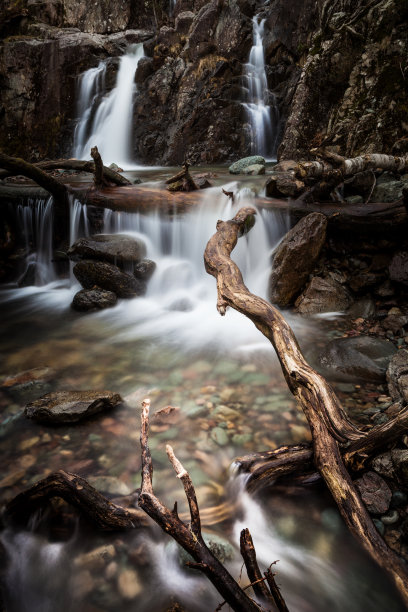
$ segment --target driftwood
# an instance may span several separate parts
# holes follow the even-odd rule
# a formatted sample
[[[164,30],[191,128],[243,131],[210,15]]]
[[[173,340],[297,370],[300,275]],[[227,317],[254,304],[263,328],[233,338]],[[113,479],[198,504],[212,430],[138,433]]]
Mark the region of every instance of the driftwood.
[[[360,441],[367,435],[354,426],[348,419],[333,390],[326,380],[309,365],[301,352],[293,332],[279,311],[266,301],[250,293],[243,281],[240,270],[230,257],[239,237],[248,225],[248,219],[257,214],[253,208],[242,208],[230,222],[218,221],[216,234],[209,240],[204,255],[206,270],[217,279],[217,308],[221,315],[225,314],[227,307],[231,306],[249,318],[274,346],[289,388],[298,401],[308,421],[312,433],[314,464],[330,491],[348,528],[377,563],[389,573],[406,604],[408,604],[408,572],[406,564],[388,547],[376,529],[355,487],[342,459],[340,446]]]
[[[66,186],[36,166],[27,162],[23,159],[11,157],[0,152],[0,167],[5,169],[17,175],[21,174],[33,180],[39,185],[48,191],[53,196],[56,203],[66,205],[68,202],[68,190]]]
[[[94,174],[95,170],[95,165],[93,161],[86,161],[74,159],[63,159],[59,160],[53,160],[38,162],[32,165],[44,171],[50,171],[60,169],[91,173]],[[103,166],[103,173],[105,178],[111,183],[123,186],[132,184],[131,182],[120,174],[106,166]],[[0,180],[10,176],[14,176],[19,173],[15,171],[0,170]]]
[[[195,182],[189,171],[189,165],[187,161],[185,161],[182,166],[182,170],[165,181],[168,186],[168,191],[183,191],[187,192],[199,190],[199,186]]]
[[[194,486],[188,473],[175,455],[170,444],[166,448],[167,454],[178,478],[182,481],[190,512],[190,525],[183,522],[178,515],[176,502],[172,512],[155,496],[152,483],[153,471],[152,459],[148,445],[148,435],[150,400],[144,400],[142,407],[140,443],[142,452],[142,484],[138,504],[163,530],[174,538],[193,558],[195,562],[186,565],[201,571],[206,575],[233,610],[237,612],[259,612],[263,609],[250,598],[213,554],[206,545],[201,532],[201,520]],[[269,601],[273,601],[271,595],[265,586],[261,588],[258,583],[259,575],[255,579],[254,589],[257,595],[262,591],[262,598],[265,599],[264,592],[269,594]],[[249,565],[248,556],[248,551],[244,549],[244,558]]]
[[[101,494],[84,479],[77,475],[61,470],[39,481],[28,489],[20,493],[5,506],[4,519],[20,523],[25,522],[33,512],[43,506],[52,498],[61,498],[71,505],[77,508],[92,522],[101,530],[106,531],[125,530],[146,525],[146,518],[140,511],[131,508],[127,509],[110,501]]]
[[[408,171],[408,156],[398,157],[382,154],[370,154],[348,159],[342,157],[324,150],[315,149],[310,152],[322,157],[322,161],[311,161],[299,162],[295,170],[295,175],[302,180],[309,179],[317,180],[323,177],[327,180],[330,178],[338,179],[339,182],[345,178],[366,170],[374,170],[379,169],[396,173],[403,174]]]

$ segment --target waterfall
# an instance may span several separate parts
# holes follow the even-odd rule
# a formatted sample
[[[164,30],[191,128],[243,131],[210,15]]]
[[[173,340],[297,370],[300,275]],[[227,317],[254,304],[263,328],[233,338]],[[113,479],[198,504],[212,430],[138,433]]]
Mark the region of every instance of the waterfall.
[[[121,57],[116,84],[109,94],[103,95],[105,84],[106,62],[101,62],[97,68],[93,68],[87,71],[81,76],[78,103],[78,111],[79,121],[74,136],[74,146],[73,155],[80,159],[89,159],[91,146],[97,146],[105,164],[115,163],[122,167],[128,169],[136,166],[131,159],[131,146],[133,99],[135,91],[134,77],[139,60],[143,57],[143,44],[139,43],[130,47],[125,55]]]
[[[251,153],[265,156],[267,158],[272,158],[276,151],[277,129],[279,117],[277,106],[273,94],[269,93],[265,68],[263,43],[265,19],[254,16],[253,21],[253,45],[250,51],[248,62],[245,66],[244,83],[244,106],[247,112],[251,128]]]
[[[48,284],[56,279],[54,264],[52,260],[53,254],[53,199],[51,196],[48,200],[42,199],[37,200],[33,199],[29,199],[27,203],[18,205],[17,210],[17,219],[18,223],[21,228],[25,243],[25,247],[27,252],[26,268],[19,281],[20,285],[25,286],[29,285],[42,286]]]

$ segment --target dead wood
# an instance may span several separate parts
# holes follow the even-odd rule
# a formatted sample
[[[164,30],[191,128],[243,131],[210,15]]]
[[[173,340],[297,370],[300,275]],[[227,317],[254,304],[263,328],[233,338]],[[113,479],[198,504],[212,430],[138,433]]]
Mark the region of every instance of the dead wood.
[[[68,189],[65,185],[54,178],[35,165],[31,164],[20,158],[11,157],[1,152],[0,153],[0,167],[14,174],[26,176],[34,181],[50,193],[54,198],[55,203],[65,205],[68,203]]]
[[[270,591],[275,602],[277,608],[279,612],[289,612],[288,608],[279,588],[275,582],[274,575],[269,567],[264,574],[268,584]]]
[[[274,346],[289,388],[301,406],[310,426],[313,441],[314,463],[329,489],[348,528],[377,563],[390,574],[406,604],[408,604],[408,573],[406,564],[388,547],[376,529],[359,495],[343,462],[339,445],[345,445],[359,440],[366,435],[350,422],[333,390],[326,380],[309,365],[301,352],[293,332],[279,311],[266,301],[250,293],[244,283],[239,268],[231,259],[230,254],[248,225],[248,219],[257,213],[253,208],[242,208],[231,221],[218,221],[216,234],[208,241],[204,257],[207,272],[215,277],[217,282],[217,308],[222,316],[230,306],[247,316]]]
[[[199,186],[195,182],[189,171],[189,165],[187,161],[185,161],[182,166],[182,170],[165,181],[168,186],[168,190],[173,191],[184,191],[188,192],[198,190]]]
[[[100,529],[104,531],[126,530],[147,524],[145,515],[136,509],[126,509],[108,500],[84,479],[77,475],[61,470],[39,481],[31,487],[19,494],[6,505],[3,518],[19,523],[26,523],[30,515],[39,508],[44,506],[50,499],[58,497],[80,510],[84,515]]]
[[[171,512],[155,495],[152,484],[153,466],[148,441],[150,400],[146,399],[142,404],[141,431],[140,439],[142,456],[142,479],[141,492],[139,496],[139,505],[163,530],[174,538],[182,548],[192,556],[194,563],[187,563],[188,566],[201,571],[206,575],[233,610],[237,612],[259,612],[263,609],[250,598],[208,548],[202,536],[200,515],[194,486],[188,473],[175,455],[171,446],[166,446],[167,454],[178,478],[182,481],[190,512],[190,523],[188,524],[181,520],[177,511],[177,502]],[[260,588],[257,583],[253,588],[265,590],[271,596],[265,586]],[[263,579],[258,568],[257,582],[260,578],[263,585]]]
[[[54,160],[44,161],[33,164],[35,167],[45,171],[50,171],[59,169],[83,172],[94,174],[95,170],[95,165],[93,161],[86,161],[74,159],[62,159],[60,160]],[[116,185],[122,186],[131,185],[130,181],[113,170],[106,166],[103,166],[103,173],[105,178],[110,182]],[[18,174],[14,171],[0,170],[0,180]]]
[[[97,146],[91,147],[91,156],[94,161],[94,183],[97,189],[101,189],[109,184],[107,180],[105,179],[103,169],[104,167],[101,156],[98,150]]]
[[[251,535],[248,529],[242,529],[240,536],[240,551],[244,561],[248,577],[253,586],[253,590],[257,598],[268,608],[274,610],[274,600],[267,586],[262,578],[262,575],[257,562],[255,549]]]
[[[389,171],[394,173],[403,174],[408,171],[408,156],[399,157],[383,154],[368,154],[349,159],[343,158],[340,164],[340,156],[320,150],[312,150],[311,152],[317,154],[323,158],[321,161],[311,161],[299,162],[295,170],[295,175],[302,180],[317,180],[323,177],[328,180],[341,182],[344,178],[366,170],[373,170],[380,169],[384,171]]]

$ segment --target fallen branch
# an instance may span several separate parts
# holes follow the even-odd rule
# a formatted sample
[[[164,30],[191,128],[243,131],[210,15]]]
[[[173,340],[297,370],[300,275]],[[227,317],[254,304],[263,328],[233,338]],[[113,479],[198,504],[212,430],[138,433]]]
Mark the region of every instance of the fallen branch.
[[[104,167],[101,156],[98,150],[97,146],[91,147],[91,156],[94,161],[94,183],[97,189],[101,189],[109,184],[107,180],[104,178],[104,174],[103,169]]]
[[[102,531],[109,531],[133,529],[137,526],[143,526],[147,525],[145,515],[136,509],[126,509],[108,500],[84,479],[77,475],[61,470],[39,481],[28,489],[20,493],[5,506],[4,518],[19,523],[26,523],[30,515],[39,508],[44,506],[52,498],[62,498],[68,503],[77,508]]]
[[[152,482],[153,468],[148,442],[150,400],[146,399],[142,402],[141,431],[140,439],[142,456],[142,484],[138,504],[163,530],[174,538],[182,548],[192,556],[194,563],[187,563],[188,566],[201,571],[206,575],[233,610],[237,612],[260,612],[261,608],[248,596],[208,548],[202,536],[200,515],[194,486],[188,473],[175,455],[170,444],[166,448],[167,454],[178,478],[182,481],[190,512],[190,524],[186,524],[180,518],[177,511],[177,503],[171,512],[154,494]]]
[[[188,192],[198,190],[199,186],[195,182],[189,171],[189,163],[185,160],[182,166],[182,170],[165,181],[168,186],[168,190],[173,191],[184,191]]]
[[[376,529],[359,495],[343,462],[339,445],[359,440],[366,435],[351,424],[333,390],[326,380],[309,365],[302,354],[292,330],[279,311],[266,301],[250,293],[244,283],[239,268],[231,259],[230,255],[248,223],[248,218],[257,214],[253,208],[242,208],[231,221],[218,221],[216,234],[209,240],[204,255],[206,270],[217,279],[217,310],[224,316],[228,305],[247,316],[274,346],[289,388],[298,401],[308,421],[312,434],[315,465],[329,489],[348,528],[379,565],[389,573],[404,600],[408,605],[408,573],[406,564],[390,550]]]
[[[335,166],[331,163],[324,161],[311,161],[299,162],[295,170],[295,176],[302,180],[317,180],[322,178],[329,179],[335,179],[341,182],[344,178],[366,170],[374,170],[379,169],[400,174],[405,174],[408,170],[408,155],[401,157],[383,154],[369,154],[349,159],[343,158],[340,164],[341,157],[318,149],[310,152],[323,156],[331,162],[335,161]]]

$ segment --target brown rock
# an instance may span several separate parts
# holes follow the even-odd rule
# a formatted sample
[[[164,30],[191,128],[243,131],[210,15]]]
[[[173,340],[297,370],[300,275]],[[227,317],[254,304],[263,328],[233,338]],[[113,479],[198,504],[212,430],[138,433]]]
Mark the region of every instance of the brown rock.
[[[58,424],[76,422],[102,411],[110,409],[120,404],[123,400],[119,394],[108,391],[59,391],[57,392],[49,393],[30,403],[25,408],[25,415],[29,418],[40,422]]]
[[[295,197],[302,193],[305,187],[303,182],[295,178],[293,174],[288,172],[286,173],[276,173],[267,180],[265,186],[265,192],[267,197],[277,198],[288,197]]]
[[[387,370],[387,380],[389,392],[393,400],[399,400],[401,399],[408,403],[408,350],[402,349],[395,354],[390,363]]]
[[[354,483],[359,491],[363,501],[367,507],[368,511],[373,514],[383,514],[388,511],[392,495],[391,491],[386,482],[377,474],[373,472],[368,472],[358,479],[354,481]]]
[[[296,300],[295,304],[297,311],[301,314],[314,314],[328,312],[346,311],[352,303],[352,298],[346,289],[338,282],[330,278],[325,279],[315,276],[300,297]]]
[[[306,282],[316,263],[326,239],[327,218],[319,213],[311,213],[302,219],[285,237],[277,249],[273,261],[273,267],[269,281],[269,300],[281,307],[287,306],[292,303],[294,299]]]
[[[90,260],[84,260],[79,262],[75,265],[73,270],[74,274],[78,280],[85,289],[91,289],[97,287],[115,293],[118,297],[125,298],[130,298],[143,295],[146,289],[145,283],[131,275],[122,271],[116,266],[110,263]]]

